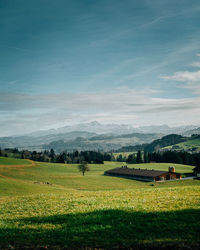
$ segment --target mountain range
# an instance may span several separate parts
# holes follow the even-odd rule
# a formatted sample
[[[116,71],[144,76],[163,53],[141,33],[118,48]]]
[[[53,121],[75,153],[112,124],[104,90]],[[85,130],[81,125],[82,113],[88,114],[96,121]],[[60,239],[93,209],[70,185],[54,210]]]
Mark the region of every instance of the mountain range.
[[[157,133],[152,134],[132,133],[133,134],[114,135],[110,135],[106,134],[94,136],[89,138],[77,137],[76,139],[67,141],[62,140],[54,141],[47,145],[43,145],[43,148],[46,149],[50,150],[52,148],[57,152],[61,152],[66,150],[68,151],[79,150],[93,150],[110,151],[115,150],[123,146],[133,145],[137,145],[139,143],[148,143],[152,141],[161,137],[162,137],[162,134],[155,134]]]
[[[102,150],[104,151],[115,150],[122,147],[131,145],[132,146],[140,144],[149,143],[166,135],[171,134],[178,134],[186,136],[190,136],[192,134],[200,134],[200,128],[192,125],[188,126],[170,127],[167,125],[135,127],[125,124],[102,124],[95,121],[88,123],[83,123],[75,125],[68,125],[57,129],[41,130],[26,135],[5,137],[0,137],[0,148],[11,148],[15,147],[23,149],[37,150],[41,150],[53,148],[59,152],[65,150]]]
[[[160,133],[165,134],[165,135],[174,133],[181,134],[185,132],[191,130],[199,128],[196,126],[190,125],[184,126],[170,127],[167,125],[153,125],[149,126],[133,127],[132,125],[124,124],[102,124],[96,121],[92,121],[94,122],[86,123],[82,123],[73,125],[69,125],[55,129],[43,130],[38,131],[28,134],[28,136],[35,137],[47,135],[67,133],[77,131],[86,131],[91,133],[102,134],[110,134],[108,133],[120,135],[119,134],[140,133]]]

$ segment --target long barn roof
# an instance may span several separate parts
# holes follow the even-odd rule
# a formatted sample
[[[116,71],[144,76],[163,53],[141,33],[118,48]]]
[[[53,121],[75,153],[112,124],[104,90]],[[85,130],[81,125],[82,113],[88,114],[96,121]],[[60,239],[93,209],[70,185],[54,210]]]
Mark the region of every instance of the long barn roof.
[[[156,177],[161,175],[164,174],[168,173],[168,171],[151,170],[143,169],[126,168],[122,168],[123,167],[119,168],[115,168],[104,172],[106,173],[104,174],[114,174],[133,176],[139,176],[152,177]]]

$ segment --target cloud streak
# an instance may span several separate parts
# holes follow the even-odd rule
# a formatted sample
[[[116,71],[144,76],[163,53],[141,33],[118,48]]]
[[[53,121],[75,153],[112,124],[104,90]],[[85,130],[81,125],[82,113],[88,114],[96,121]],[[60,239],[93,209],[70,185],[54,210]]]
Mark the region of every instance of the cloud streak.
[[[99,92],[83,93],[78,93],[74,94],[68,93],[44,95],[13,94],[9,93],[0,93],[0,126],[1,136],[12,135],[14,130],[16,134],[26,133],[41,129],[55,128],[69,124],[73,124],[81,122],[97,121],[104,123],[132,124],[133,126],[155,124],[161,124],[166,123],[170,125],[200,123],[200,120],[197,115],[200,111],[200,98],[182,99],[177,99],[155,98],[155,94],[154,90],[146,89],[139,91],[125,87],[106,92],[104,91]],[[187,116],[187,122],[185,119]]]
[[[196,67],[200,67],[200,62],[194,62],[190,64],[189,65],[189,66]]]
[[[173,80],[180,82],[186,82],[190,84],[193,83],[195,83],[200,81],[200,71],[193,72],[187,71],[184,71],[180,72],[176,72],[171,76],[163,76],[161,77],[162,79]]]
[[[179,87],[186,88],[188,88],[192,90],[193,92],[194,93],[198,95],[200,94],[200,70],[195,70],[197,71],[179,71],[175,72],[171,75],[163,76],[160,77],[161,79],[173,81],[178,82],[182,82],[183,84],[184,85],[179,85]],[[194,62],[192,63],[187,66],[198,67],[196,68],[200,67],[200,62]],[[198,57],[200,54],[197,54]]]

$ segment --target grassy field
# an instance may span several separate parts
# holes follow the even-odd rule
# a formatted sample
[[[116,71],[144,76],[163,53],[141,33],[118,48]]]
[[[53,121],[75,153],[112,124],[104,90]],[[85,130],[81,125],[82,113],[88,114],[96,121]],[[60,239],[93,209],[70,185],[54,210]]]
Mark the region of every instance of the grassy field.
[[[23,159],[8,158],[6,157],[0,157],[0,165],[9,165],[7,166],[11,165],[9,166],[18,165],[30,165],[31,163],[31,161]]]
[[[137,155],[137,152],[116,152],[118,153],[113,153],[113,154],[115,158],[116,159],[119,155],[123,155],[122,156],[127,158],[129,155],[135,153],[133,154]]]
[[[121,165],[121,163],[107,162],[103,165],[92,164],[88,173],[83,177],[77,169],[77,165],[38,163],[22,160],[20,165],[10,159],[0,158],[0,249],[22,248],[59,249],[66,248],[70,249],[101,248],[129,248],[135,246],[139,249],[150,248],[162,248],[169,247],[198,249],[200,241],[199,235],[200,221],[200,181],[192,180],[156,183],[142,182],[103,175],[104,171]],[[139,164],[128,166],[144,168],[166,170],[170,164]],[[184,173],[191,172],[193,167],[176,164],[173,164],[178,172]]]
[[[172,146],[165,147],[166,149],[170,149],[174,147],[174,146],[178,146],[180,151],[182,149],[186,150],[189,150],[190,148],[190,150],[194,148],[198,151],[200,151],[200,140],[199,138],[195,138],[197,139],[188,140],[184,142],[177,144],[176,144]]]

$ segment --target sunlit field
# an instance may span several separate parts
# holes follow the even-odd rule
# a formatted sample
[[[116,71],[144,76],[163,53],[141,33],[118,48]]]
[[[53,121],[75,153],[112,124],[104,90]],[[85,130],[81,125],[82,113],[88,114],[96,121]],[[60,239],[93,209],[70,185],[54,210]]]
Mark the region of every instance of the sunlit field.
[[[189,150],[194,149],[198,151],[200,151],[200,139],[198,138],[192,140],[188,140],[184,142],[174,145],[179,147],[178,149],[181,150]],[[164,147],[167,149],[169,149],[173,148],[174,144],[173,146]]]
[[[104,171],[123,164],[115,162],[106,162],[102,165],[92,164],[89,171],[83,176],[78,170],[76,165],[31,162],[26,160],[20,160],[20,165],[8,158],[0,158],[0,248],[49,248],[54,249],[71,248],[127,248],[136,247],[140,249],[153,247],[158,248],[173,247],[180,248],[189,247],[193,249],[198,249],[200,240],[199,236],[200,220],[200,180],[189,180],[158,183],[138,181],[115,177],[103,176]],[[129,167],[167,170],[171,164],[143,164],[131,165]],[[191,173],[193,166],[174,164],[177,173]]]

